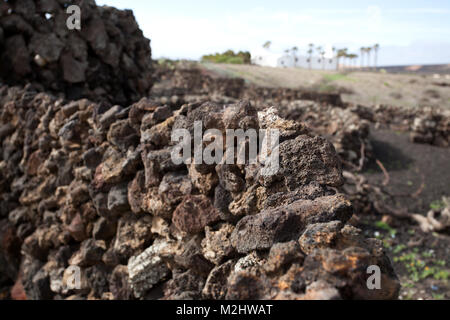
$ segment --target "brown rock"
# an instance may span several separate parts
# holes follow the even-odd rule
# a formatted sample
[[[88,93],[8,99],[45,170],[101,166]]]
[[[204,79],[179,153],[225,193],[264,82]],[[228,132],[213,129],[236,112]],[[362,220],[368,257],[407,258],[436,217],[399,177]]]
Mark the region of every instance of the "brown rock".
[[[213,191],[218,183],[218,177],[214,172],[210,172],[205,174],[200,173],[197,169],[195,164],[191,163],[188,167],[189,171],[189,176],[191,180],[193,185],[203,194],[209,196]]]
[[[14,285],[11,289],[11,299],[16,300],[27,300],[27,298],[22,282],[21,276],[19,276],[16,281]]]
[[[352,216],[352,208],[348,200],[340,194],[335,196],[322,197],[314,200],[299,200],[289,205],[273,209],[265,210],[258,214],[253,216],[246,216],[239,221],[231,237],[233,246],[240,252],[247,252],[257,249],[268,249],[275,243],[297,239],[306,226],[311,223],[338,220],[345,222]]]
[[[335,152],[333,145],[323,138],[319,137],[311,137],[304,135],[300,135],[294,139],[285,141],[280,143],[279,150],[280,157],[279,164],[280,168],[275,176],[263,177],[265,186],[272,184],[275,180],[280,179],[284,181],[283,185],[286,189],[282,191],[291,191],[315,181],[320,184],[337,187],[343,184],[340,161]]]
[[[109,284],[109,288],[112,294],[114,299],[119,300],[124,300],[132,298],[132,292],[128,282],[128,271],[127,266],[123,265],[117,265],[110,276]]]
[[[289,241],[291,242],[277,243],[271,247],[267,261],[264,266],[264,270],[268,273],[272,273],[285,270],[289,268],[291,264],[296,263],[302,265],[304,258],[304,254],[301,250],[299,245],[294,241]]]
[[[81,218],[80,214],[76,214],[74,218],[72,220],[70,224],[67,228],[70,234],[76,241],[80,242],[86,239],[87,237],[86,228],[84,223]]]
[[[203,230],[205,226],[215,222],[220,219],[218,211],[213,206],[210,200],[206,197],[202,195],[194,196],[196,195],[191,195],[185,197],[178,207],[174,210],[172,221],[179,230],[189,233],[197,233]]]
[[[158,189],[158,193],[166,205],[171,206],[176,205],[182,201],[183,197],[190,194],[192,189],[192,185],[188,175],[182,172],[178,172],[174,173],[167,173],[163,178],[160,184]]]
[[[332,222],[313,224],[309,225],[306,229],[302,235],[299,240],[300,245],[303,251],[308,254],[313,250],[317,248],[323,248],[332,247],[338,238],[339,232],[342,227],[342,223],[339,221],[330,221]]]
[[[131,256],[139,253],[147,247],[153,237],[151,231],[151,216],[145,216],[138,218],[134,216],[126,216],[119,219],[117,229],[116,238],[113,244],[114,251],[120,261],[126,261]]]
[[[229,260],[224,263],[212,269],[207,279],[204,287],[202,291],[202,294],[205,299],[223,300],[226,296],[227,292],[227,279],[229,275],[234,268],[235,260]]]
[[[215,228],[205,227],[205,237],[202,241],[202,251],[205,258],[217,265],[221,263],[225,258],[230,257],[234,250],[231,244],[230,238],[232,233],[234,229],[233,225],[226,223]]]
[[[132,212],[137,213],[142,213],[143,199],[145,190],[145,176],[144,171],[138,171],[134,179],[129,183],[128,188],[128,202],[130,206]]]
[[[100,262],[104,253],[106,250],[106,243],[102,240],[98,240],[96,241],[92,239],[88,239],[83,242],[80,247],[80,250],[75,253],[69,260],[70,265],[87,266],[91,266],[96,264]]]

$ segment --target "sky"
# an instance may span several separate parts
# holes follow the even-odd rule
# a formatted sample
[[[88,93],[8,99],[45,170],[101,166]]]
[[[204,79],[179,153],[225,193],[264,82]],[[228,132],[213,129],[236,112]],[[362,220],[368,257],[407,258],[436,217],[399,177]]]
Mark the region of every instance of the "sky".
[[[205,54],[225,51],[229,49],[251,51],[258,50],[267,40],[272,42],[271,51],[280,53],[295,46],[299,48],[299,54],[306,54],[308,43],[327,47],[347,48],[358,55],[360,46],[371,46],[376,43],[380,44],[379,57],[379,65],[441,64],[450,63],[450,0],[374,0],[370,1],[322,0],[318,1],[288,0],[228,0],[224,1],[206,0],[97,0],[97,5],[107,5],[122,9],[132,9],[140,27],[151,42],[153,58],[190,59],[198,59]]]

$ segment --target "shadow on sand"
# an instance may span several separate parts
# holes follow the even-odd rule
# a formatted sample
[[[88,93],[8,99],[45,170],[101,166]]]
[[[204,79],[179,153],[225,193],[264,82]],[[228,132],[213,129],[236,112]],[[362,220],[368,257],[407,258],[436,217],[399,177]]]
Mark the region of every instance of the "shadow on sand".
[[[371,142],[373,149],[374,159],[370,161],[367,167],[367,170],[373,170],[381,173],[381,170],[374,160],[377,159],[382,162],[382,163],[388,171],[397,171],[408,170],[414,162],[414,160],[403,152],[403,151],[392,144],[384,141],[378,140],[372,137],[371,138]]]

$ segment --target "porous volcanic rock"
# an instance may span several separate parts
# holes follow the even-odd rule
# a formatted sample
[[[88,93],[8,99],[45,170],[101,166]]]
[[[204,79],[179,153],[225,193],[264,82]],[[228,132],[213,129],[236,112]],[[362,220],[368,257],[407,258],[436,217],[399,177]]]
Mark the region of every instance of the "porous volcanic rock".
[[[304,124],[278,117],[275,107],[258,111],[246,100],[229,106],[212,103],[184,105],[174,111],[145,98],[128,108],[107,107],[85,99],[72,101],[39,92],[31,85],[24,87],[0,87],[0,132],[2,136],[0,149],[0,288],[16,298],[37,299],[180,299],[184,298],[245,299],[397,299],[399,283],[379,241],[363,237],[359,230],[347,224],[353,209],[346,197],[336,191],[343,181],[340,161],[333,145],[310,131]],[[257,163],[232,164],[174,163],[171,156],[179,141],[171,142],[173,128],[191,131],[196,121],[203,121],[203,129],[217,128],[221,132],[234,128],[279,129],[279,170],[267,171],[267,159],[260,151]],[[369,290],[366,284],[368,278],[367,267],[378,265],[381,271],[381,290]],[[68,287],[74,268],[79,271],[79,287]],[[185,158],[194,160],[194,147]]]
[[[6,83],[14,85],[32,83],[41,91],[50,91],[58,94],[62,93],[70,99],[88,98],[93,101],[104,101],[109,103],[126,105],[148,95],[153,83],[151,57],[150,41],[144,37],[131,11],[96,5],[94,0],[80,0],[70,1],[56,0],[46,1],[18,0],[16,1],[1,1],[0,6],[0,78]],[[70,30],[65,23],[71,15],[65,11],[69,5],[79,5],[81,16],[81,29]]]

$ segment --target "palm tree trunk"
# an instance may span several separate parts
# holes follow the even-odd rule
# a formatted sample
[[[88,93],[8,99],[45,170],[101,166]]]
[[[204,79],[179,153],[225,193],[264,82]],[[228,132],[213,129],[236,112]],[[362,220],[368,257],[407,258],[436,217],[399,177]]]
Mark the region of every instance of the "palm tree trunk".
[[[375,71],[377,69],[377,65],[378,55],[378,50],[375,50],[374,54],[375,56]]]

